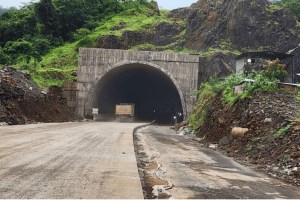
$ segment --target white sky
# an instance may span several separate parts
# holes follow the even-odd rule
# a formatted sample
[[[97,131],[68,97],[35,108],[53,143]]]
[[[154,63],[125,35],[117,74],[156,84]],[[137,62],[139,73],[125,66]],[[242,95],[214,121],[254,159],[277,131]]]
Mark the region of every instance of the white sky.
[[[157,0],[158,3],[160,8],[168,9],[171,10],[176,8],[190,6],[191,4],[196,2],[198,0]],[[22,3],[35,2],[39,0],[0,0],[0,6],[4,8],[14,7],[18,7],[17,8],[23,5]]]

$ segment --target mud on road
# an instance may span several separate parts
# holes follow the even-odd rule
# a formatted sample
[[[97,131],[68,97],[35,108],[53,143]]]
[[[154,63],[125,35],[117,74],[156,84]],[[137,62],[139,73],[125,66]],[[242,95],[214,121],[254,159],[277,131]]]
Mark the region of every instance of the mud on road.
[[[255,171],[236,162],[230,158],[223,155],[211,149],[206,148],[199,143],[186,136],[182,136],[178,135],[168,127],[156,126],[150,126],[135,133],[135,148],[138,160],[138,165],[143,187],[145,198],[168,198],[185,199],[190,198],[195,199],[244,198],[257,199],[273,198],[286,198],[298,199],[300,196],[299,188],[282,182]]]

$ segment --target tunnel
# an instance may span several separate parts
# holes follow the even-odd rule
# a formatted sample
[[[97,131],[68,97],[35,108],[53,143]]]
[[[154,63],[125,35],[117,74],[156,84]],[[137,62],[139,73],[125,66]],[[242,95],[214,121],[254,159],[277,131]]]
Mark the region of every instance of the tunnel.
[[[114,116],[115,112],[115,105],[124,103],[135,104],[135,121],[151,121],[155,120],[157,123],[164,124],[171,124],[176,121],[179,122],[183,120],[183,109],[180,96],[176,86],[168,75],[159,69],[145,64],[134,63],[132,64],[127,64],[114,68],[104,75],[97,84],[95,88],[95,92],[93,102],[93,107],[98,108],[101,115]]]

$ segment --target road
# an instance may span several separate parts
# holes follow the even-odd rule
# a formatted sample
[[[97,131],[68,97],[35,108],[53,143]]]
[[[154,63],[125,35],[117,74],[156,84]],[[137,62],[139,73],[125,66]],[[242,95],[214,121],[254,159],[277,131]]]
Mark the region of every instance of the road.
[[[148,198],[152,198],[151,194],[152,188],[148,185],[157,187],[156,195],[161,198],[172,197],[176,199],[221,199],[233,199],[237,198],[248,199],[272,199],[281,198],[285,199],[289,198],[296,199],[300,199],[300,192],[299,188],[289,185],[260,173],[241,165],[233,160],[211,149],[204,147],[199,143],[186,136],[182,136],[178,135],[168,127],[155,126],[151,126],[145,129],[141,129],[136,135],[136,144],[138,148],[139,156],[139,166],[144,169],[144,187],[148,192]],[[159,186],[164,184],[164,187]]]
[[[76,199],[83,198],[88,199],[111,198],[126,198],[143,199],[143,193],[137,167],[133,144],[133,129],[140,124],[101,123],[88,122],[82,123],[42,124],[19,126],[4,126],[0,127],[0,199],[6,198],[15,199],[21,198],[24,199],[32,198],[37,199],[43,198],[52,199]]]

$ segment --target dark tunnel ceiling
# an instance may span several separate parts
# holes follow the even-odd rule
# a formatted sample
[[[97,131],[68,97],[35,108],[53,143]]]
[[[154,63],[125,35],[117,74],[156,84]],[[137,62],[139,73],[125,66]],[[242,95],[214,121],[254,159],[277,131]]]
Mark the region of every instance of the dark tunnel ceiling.
[[[153,67],[140,64],[128,64],[112,70],[105,75],[99,82],[95,91],[96,92],[93,106],[99,107],[100,114],[114,115],[116,104],[125,103],[135,103],[135,116],[137,120],[145,121],[156,120],[161,123],[173,123],[175,114],[179,120],[182,120],[179,113],[183,113],[180,97],[176,87],[169,77],[161,71]]]

